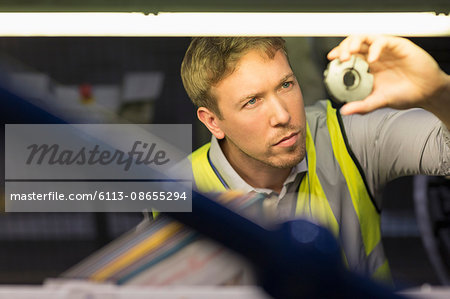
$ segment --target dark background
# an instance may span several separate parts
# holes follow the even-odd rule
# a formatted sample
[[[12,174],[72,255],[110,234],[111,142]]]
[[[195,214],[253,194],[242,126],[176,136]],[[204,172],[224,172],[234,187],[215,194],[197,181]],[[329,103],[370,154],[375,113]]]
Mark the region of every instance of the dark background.
[[[124,73],[132,71],[158,70],[165,74],[164,85],[160,96],[155,103],[155,116],[154,123],[193,123],[195,110],[184,92],[179,75],[179,66],[190,39],[186,38],[0,38],[0,54],[3,71],[31,70],[47,74],[59,84],[75,85],[88,82],[90,84],[120,84]],[[88,255],[136,225],[143,217],[138,213],[11,213],[0,215],[0,283],[42,283],[45,278],[56,276]],[[424,283],[439,284],[438,280],[432,269],[422,245],[414,214],[414,208],[412,200],[412,177],[399,179],[388,185],[384,196],[383,231],[385,247],[397,285],[405,287],[420,285]],[[63,121],[35,108],[17,101],[2,101],[1,110],[2,123],[50,123]],[[450,38],[413,38],[412,40],[427,50],[448,74],[450,68]],[[194,135],[194,146],[203,143],[201,135]],[[324,64],[317,67],[324,69],[327,60],[323,59]]]
[[[154,123],[196,123],[194,108],[184,92],[179,75],[179,67],[190,38],[0,38],[0,81],[6,73],[18,71],[33,71],[47,74],[56,83],[65,85],[96,84],[120,85],[124,74],[128,72],[153,70],[162,72],[165,76],[162,92],[154,104]],[[143,217],[138,213],[8,213],[0,213],[0,284],[33,284],[42,283],[45,278],[56,276],[88,255],[135,226]],[[162,1],[132,0],[125,1],[113,0],[5,0],[0,2],[0,11],[104,11],[157,13],[163,11],[208,11],[333,12],[337,11],[356,12],[417,11],[450,12],[449,0],[410,1],[394,0],[365,1],[347,0],[342,1],[326,0],[265,0],[259,1],[245,0],[212,1],[202,0],[182,1],[166,0]],[[439,284],[438,280],[433,271],[422,245],[413,206],[413,178],[408,177],[397,180],[388,185],[384,194],[384,208],[382,222],[384,243],[395,281],[399,287],[417,286],[424,283]],[[0,90],[2,94],[0,101],[0,117],[3,123],[59,123],[65,121],[48,112],[12,96],[6,90]],[[446,72],[450,74],[450,38],[412,38],[413,41],[428,51]],[[194,125],[193,146],[198,146],[207,140],[207,134]],[[324,49],[318,49],[313,46],[323,44],[325,38],[308,38],[314,53],[322,53]],[[314,60],[318,69],[323,70],[326,65],[326,59],[315,56]],[[4,176],[4,161],[0,158],[0,171]],[[4,140],[4,130],[0,130],[0,140]],[[0,148],[0,155],[4,156],[3,144]],[[4,190],[3,179],[0,190]]]

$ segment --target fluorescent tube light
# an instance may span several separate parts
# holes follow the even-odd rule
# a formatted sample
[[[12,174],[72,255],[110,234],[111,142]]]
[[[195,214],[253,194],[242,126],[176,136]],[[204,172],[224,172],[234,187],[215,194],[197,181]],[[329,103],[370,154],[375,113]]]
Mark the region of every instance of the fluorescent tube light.
[[[437,15],[431,12],[411,13],[172,13],[163,13],[146,15],[142,13],[0,13],[0,36],[231,36],[345,36],[351,34],[387,34],[405,36],[450,36],[450,16],[444,15]]]

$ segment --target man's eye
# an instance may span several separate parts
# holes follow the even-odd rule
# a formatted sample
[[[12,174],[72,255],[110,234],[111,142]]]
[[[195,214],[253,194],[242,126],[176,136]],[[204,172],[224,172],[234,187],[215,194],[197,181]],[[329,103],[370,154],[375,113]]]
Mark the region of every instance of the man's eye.
[[[282,88],[289,88],[292,84],[292,82],[285,82],[282,84]]]
[[[257,101],[256,98],[254,98],[250,99],[247,103],[247,104],[252,105],[254,105],[256,102]]]

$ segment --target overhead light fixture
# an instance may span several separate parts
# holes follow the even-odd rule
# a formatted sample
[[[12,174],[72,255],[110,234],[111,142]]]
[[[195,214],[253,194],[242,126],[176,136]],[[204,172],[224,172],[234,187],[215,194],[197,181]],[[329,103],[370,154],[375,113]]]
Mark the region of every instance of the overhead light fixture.
[[[432,12],[408,13],[177,13],[162,13],[146,15],[142,13],[98,13],[94,12],[82,13],[14,13],[0,13],[0,36],[150,36],[288,36],[343,36],[351,34],[387,34],[405,36],[450,36],[450,16],[442,14],[438,15]]]

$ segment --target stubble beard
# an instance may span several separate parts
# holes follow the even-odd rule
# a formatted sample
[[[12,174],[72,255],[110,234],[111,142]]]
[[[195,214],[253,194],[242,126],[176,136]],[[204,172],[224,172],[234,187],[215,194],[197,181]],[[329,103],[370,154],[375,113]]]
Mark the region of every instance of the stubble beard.
[[[289,155],[284,159],[279,159],[276,154],[272,157],[267,160],[262,162],[272,167],[280,169],[286,169],[294,167],[298,164],[304,159],[306,151],[305,138],[303,131],[299,131],[299,142],[295,145],[288,149],[288,153],[284,153],[283,155]]]
[[[306,128],[302,128],[299,132],[299,137],[298,143],[289,148],[286,148],[287,152],[280,154],[280,155],[284,155],[288,154],[288,157],[285,159],[279,159],[279,155],[269,152],[267,158],[256,157],[245,152],[241,149],[235,145],[243,154],[250,158],[268,166],[273,168],[282,169],[289,169],[295,166],[301,162],[304,158],[306,153]],[[272,145],[269,145],[270,148]]]

